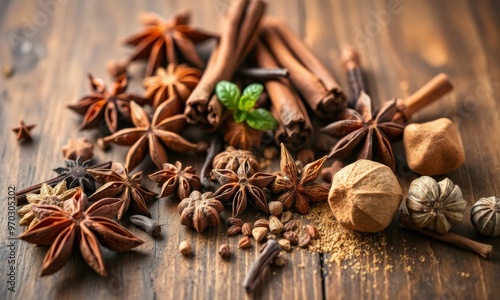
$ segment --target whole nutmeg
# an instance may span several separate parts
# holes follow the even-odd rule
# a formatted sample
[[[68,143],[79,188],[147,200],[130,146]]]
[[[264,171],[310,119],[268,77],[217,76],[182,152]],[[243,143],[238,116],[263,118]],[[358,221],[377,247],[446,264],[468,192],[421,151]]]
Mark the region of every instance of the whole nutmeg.
[[[410,169],[417,173],[430,176],[435,175],[445,174],[455,170],[465,161],[465,154],[458,128],[452,121],[446,118],[441,118],[430,122],[419,124],[411,124],[405,127],[403,136],[406,156],[408,165]]]
[[[219,255],[224,259],[226,259],[230,257],[231,255],[230,248],[228,244],[221,244],[218,250]]]
[[[458,223],[462,221],[467,203],[464,199],[460,188],[447,178],[439,182],[428,176],[422,176],[411,183],[406,204],[410,216],[414,224],[419,228],[426,228],[443,234],[449,231],[454,223]]]
[[[345,167],[335,174],[328,198],[330,206],[335,217],[343,227],[363,232],[376,232],[384,230],[391,222],[394,215],[398,209],[402,200],[402,191],[400,186],[396,177],[389,167],[379,163],[368,160],[359,160]]]
[[[178,249],[181,254],[185,256],[187,256],[192,253],[192,248],[190,242],[186,240],[184,240],[179,244]]]
[[[282,202],[278,201],[270,201],[268,204],[269,211],[272,215],[277,216],[279,216],[283,211],[283,206]]]
[[[494,237],[500,235],[500,198],[492,197],[479,199],[473,206],[470,212],[471,220],[474,227],[479,233],[485,236]]]

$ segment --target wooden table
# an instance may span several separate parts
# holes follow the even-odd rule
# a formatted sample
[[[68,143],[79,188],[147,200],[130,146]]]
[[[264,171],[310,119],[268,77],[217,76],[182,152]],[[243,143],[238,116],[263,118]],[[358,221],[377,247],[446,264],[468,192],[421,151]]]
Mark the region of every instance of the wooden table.
[[[8,191],[11,186],[18,190],[52,177],[51,169],[64,163],[60,151],[68,138],[84,136],[95,142],[99,130],[78,132],[80,118],[65,107],[89,91],[85,80],[88,71],[109,81],[104,65],[109,59],[125,57],[130,51],[117,41],[140,28],[135,15],[142,10],[155,11],[167,17],[185,7],[194,11],[193,23],[214,31],[230,0],[190,1],[72,1],[68,0],[18,1],[0,1],[0,65],[15,67],[12,78],[0,78],[0,113],[2,174],[0,181],[2,194],[0,223],[2,279],[0,283],[1,298],[24,299],[53,299],[57,298],[90,299],[216,298],[239,299],[246,297],[240,283],[257,253],[257,246],[246,252],[236,248],[238,238],[227,238],[224,227],[199,234],[180,226],[175,201],[168,199],[155,200],[148,206],[155,220],[164,226],[161,238],[153,239],[125,222],[125,226],[147,242],[133,251],[119,254],[104,250],[108,278],[101,278],[89,268],[78,253],[72,256],[66,266],[52,276],[41,278],[37,276],[47,249],[14,239],[8,239]],[[269,14],[282,17],[312,48],[317,55],[347,88],[346,81],[337,55],[341,43],[353,44],[360,52],[370,94],[377,104],[395,96],[406,97],[440,71],[448,74],[456,86],[453,92],[415,116],[414,121],[421,122],[444,116],[452,119],[459,126],[467,156],[465,165],[447,176],[461,187],[469,205],[481,197],[500,195],[499,122],[500,65],[499,51],[500,5],[495,1],[418,1],[406,0],[374,1],[274,0],[269,5]],[[488,239],[477,236],[467,219],[453,230],[473,239],[493,244],[496,249],[491,260],[485,260],[472,253],[438,242],[402,228],[395,222],[384,233],[388,243],[380,266],[382,271],[362,276],[335,264],[323,266],[322,261],[330,255],[298,250],[291,251],[288,265],[269,274],[255,297],[283,299],[437,298],[492,299],[499,296],[500,238]],[[37,125],[33,132],[34,142],[19,145],[10,129],[21,119]],[[115,147],[108,154],[96,149],[97,160],[123,161],[127,148]],[[140,92],[143,67],[139,62],[132,69],[131,91]],[[186,238],[192,242],[195,254],[189,258],[182,257],[177,250],[178,243]],[[227,241],[233,249],[232,259],[225,263],[217,254],[217,247]],[[399,168],[398,174],[405,191],[416,176]],[[15,266],[15,292],[9,292],[6,273]],[[398,165],[402,166],[404,162],[401,146],[396,144]],[[181,156],[199,168],[201,160],[191,156]],[[369,267],[374,262],[368,257],[361,262]],[[146,163],[146,171],[152,171],[152,163]],[[245,215],[246,220],[255,220],[255,215]],[[15,263],[7,261],[13,252]],[[392,271],[383,267],[392,262]],[[6,246],[14,242],[15,251]],[[18,227],[15,236],[23,231]]]

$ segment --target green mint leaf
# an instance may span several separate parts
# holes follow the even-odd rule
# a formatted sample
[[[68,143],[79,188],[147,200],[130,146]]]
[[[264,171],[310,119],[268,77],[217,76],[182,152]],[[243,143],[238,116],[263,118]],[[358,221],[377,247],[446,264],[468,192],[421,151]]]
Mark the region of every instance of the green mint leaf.
[[[233,117],[236,123],[240,123],[244,121],[245,120],[247,116],[247,112],[245,111],[236,110],[233,114]]]
[[[226,81],[221,81],[217,83],[215,90],[217,96],[223,105],[230,110],[235,111],[238,109],[238,102],[240,98],[240,91],[237,85],[233,83]]]
[[[262,108],[258,108],[249,112],[246,118],[246,122],[249,126],[253,128],[261,131],[265,131],[274,129],[278,126],[278,122],[276,120],[268,110]]]
[[[256,83],[258,84],[252,84],[246,87],[243,92],[242,96],[239,101],[238,106],[239,110],[246,111],[250,111],[255,105],[255,104],[259,98],[263,91],[263,86],[264,85]]]

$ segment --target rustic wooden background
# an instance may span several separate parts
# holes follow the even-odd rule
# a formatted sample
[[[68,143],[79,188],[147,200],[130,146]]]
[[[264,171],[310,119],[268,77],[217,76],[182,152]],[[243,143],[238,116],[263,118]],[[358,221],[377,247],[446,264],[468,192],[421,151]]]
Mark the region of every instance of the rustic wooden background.
[[[192,8],[194,15],[193,24],[217,31],[218,22],[231,0],[163,1],[83,1],[69,0],[25,1],[1,0],[0,5],[0,65],[12,65],[16,70],[11,78],[0,78],[0,159],[2,163],[0,181],[0,230],[1,298],[46,299],[60,298],[87,299],[219,298],[236,299],[246,298],[240,283],[258,250],[242,251],[236,249],[237,238],[226,238],[224,226],[199,235],[179,225],[175,201],[163,199],[152,202],[149,206],[155,220],[164,225],[162,237],[154,240],[138,229],[125,225],[147,242],[135,251],[120,254],[104,251],[109,278],[98,277],[77,254],[73,255],[67,265],[53,276],[40,279],[38,275],[46,250],[15,239],[16,292],[8,292],[6,273],[9,254],[7,224],[7,193],[10,185],[19,190],[53,176],[51,169],[64,163],[59,150],[68,138],[84,136],[94,141],[99,135],[98,131],[78,132],[80,118],[64,106],[87,92],[86,72],[108,80],[104,65],[109,59],[124,57],[130,50],[119,45],[118,40],[140,28],[136,16],[140,10],[155,11],[166,17],[183,8]],[[446,72],[456,85],[452,93],[415,116],[414,121],[428,121],[445,115],[459,125],[467,157],[465,165],[448,176],[462,188],[465,197],[471,204],[480,197],[500,195],[499,125],[500,62],[499,55],[500,2],[496,1],[444,1],[400,0],[376,1],[274,0],[269,2],[269,13],[282,17],[314,50],[319,57],[347,88],[338,58],[338,48],[343,43],[350,43],[360,51],[370,94],[377,103],[398,96],[404,98],[439,72]],[[421,235],[402,229],[395,223],[384,232],[389,245],[384,250],[382,267],[406,255],[408,259],[395,263],[392,271],[382,271],[363,277],[334,264],[330,270],[320,262],[329,256],[294,250],[287,266],[266,277],[267,282],[255,296],[274,299],[397,298],[492,299],[499,296],[500,239],[480,238],[467,220],[455,228],[458,233],[495,245],[496,249],[492,260],[483,260],[476,255],[426,238]],[[21,119],[36,124],[33,143],[19,145],[10,129]],[[124,161],[125,149],[114,146],[114,151],[106,153],[96,149],[97,160]],[[414,176],[403,168],[404,156],[398,151],[398,173],[405,190]],[[176,250],[179,242],[185,239],[192,241],[195,254],[190,258],[181,257]],[[222,261],[215,251],[225,241],[231,245],[234,254],[229,262]],[[130,87],[131,91],[142,92],[140,81],[141,66],[132,67],[133,80]],[[188,156],[182,158],[199,167],[201,160]],[[423,255],[427,258],[426,263],[411,264]],[[368,258],[363,262],[369,268],[373,261]]]

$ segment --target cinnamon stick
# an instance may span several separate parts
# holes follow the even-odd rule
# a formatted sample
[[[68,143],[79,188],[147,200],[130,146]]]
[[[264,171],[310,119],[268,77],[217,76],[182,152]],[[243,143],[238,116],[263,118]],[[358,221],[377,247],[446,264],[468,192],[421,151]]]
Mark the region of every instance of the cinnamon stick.
[[[241,75],[258,79],[266,80],[267,79],[274,79],[282,77],[288,77],[289,73],[287,69],[281,68],[275,67],[277,68],[244,68],[239,70],[238,73]]]
[[[485,259],[489,259],[491,256],[494,248],[490,245],[477,242],[452,232],[449,232],[444,234],[440,234],[430,230],[422,228],[417,228],[413,223],[410,216],[406,212],[401,212],[399,218],[399,222],[403,225],[407,227],[417,231],[437,240],[457,246],[459,246],[475,252]]]
[[[219,42],[212,54],[210,58],[205,71],[198,84],[189,97],[186,103],[185,114],[189,123],[195,124],[201,122],[216,128],[222,123],[223,106],[214,94],[215,85],[222,80],[230,80],[238,68],[254,45],[259,33],[259,26],[265,11],[266,5],[262,0],[236,0],[232,4],[227,14],[222,23]]]
[[[281,66],[289,70],[291,81],[299,93],[317,115],[322,116],[327,116],[336,111],[346,106],[346,98],[341,88],[331,74],[320,62],[314,55],[310,49],[280,20],[268,18],[263,28],[261,36],[270,50]]]
[[[296,149],[303,147],[309,143],[313,130],[306,108],[292,87],[289,80],[285,78],[278,78],[280,79],[268,80],[264,84],[271,103],[271,112],[278,121],[280,126],[275,130],[275,140],[277,144],[283,143],[287,148]],[[264,68],[277,68],[277,62],[266,47],[259,41],[255,48],[255,56],[259,67]]]
[[[413,114],[446,94],[452,90],[453,86],[448,76],[444,73],[440,73],[433,78],[417,91],[404,100],[398,100],[398,106],[399,112],[393,117],[392,122],[407,123]]]

